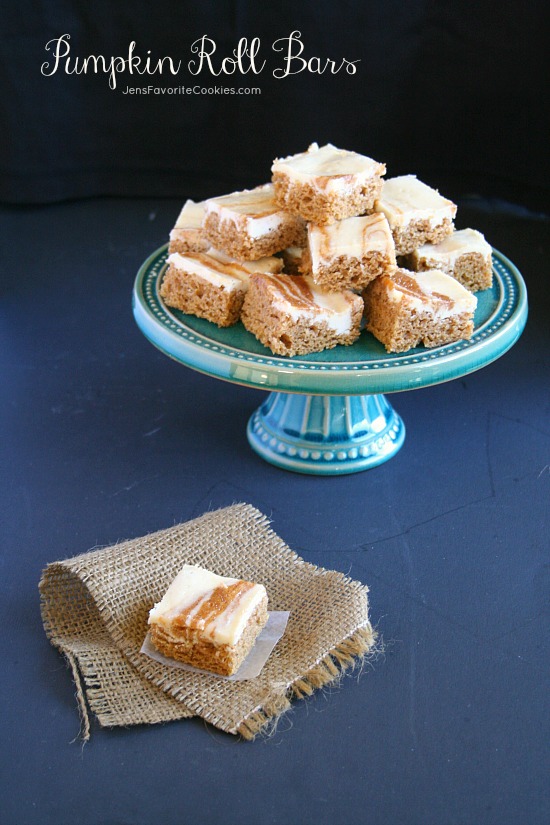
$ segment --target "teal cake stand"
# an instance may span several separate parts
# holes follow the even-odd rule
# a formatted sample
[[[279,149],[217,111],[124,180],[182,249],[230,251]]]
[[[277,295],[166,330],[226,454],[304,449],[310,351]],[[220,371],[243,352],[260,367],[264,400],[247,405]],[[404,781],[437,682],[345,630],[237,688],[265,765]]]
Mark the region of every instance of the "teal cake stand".
[[[232,327],[221,329],[209,322],[166,307],[158,293],[166,266],[167,249],[164,245],[143,263],[136,277],[133,294],[133,309],[136,322],[147,339],[164,353],[184,365],[219,379],[268,391],[268,395],[249,420],[247,434],[250,445],[265,460],[286,470],[317,475],[338,475],[362,471],[378,465],[393,457],[403,444],[405,433],[403,422],[386,397],[388,393],[420,388],[454,379],[479,369],[502,356],[519,338],[527,320],[527,298],[524,282],[516,267],[498,251],[493,251],[493,287],[479,294],[472,339],[433,349],[418,348],[403,354],[388,354],[373,336],[364,331],[356,344],[306,356],[276,357],[239,323]]]

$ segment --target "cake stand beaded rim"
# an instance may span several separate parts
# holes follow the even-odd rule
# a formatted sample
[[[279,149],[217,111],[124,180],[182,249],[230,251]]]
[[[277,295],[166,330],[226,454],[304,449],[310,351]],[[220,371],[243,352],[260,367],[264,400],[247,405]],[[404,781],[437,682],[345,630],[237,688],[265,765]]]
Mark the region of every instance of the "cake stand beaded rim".
[[[481,368],[503,355],[520,336],[527,318],[527,296],[524,282],[516,266],[497,250],[493,250],[494,285],[492,292],[494,303],[487,316],[479,321],[471,339],[432,349],[419,348],[403,354],[377,354],[364,360],[333,360],[331,350],[316,355],[316,361],[307,356],[283,357],[274,355],[261,346],[262,352],[252,352],[239,341],[232,345],[228,340],[233,336],[232,328],[220,330],[214,324],[173,311],[164,304],[158,291],[166,266],[167,244],[151,254],[139,269],[133,289],[133,307],[135,320],[146,338],[165,354],[188,367],[223,380],[260,389],[302,393],[339,395],[385,393],[418,388],[450,380]],[[352,348],[337,348],[347,354]]]

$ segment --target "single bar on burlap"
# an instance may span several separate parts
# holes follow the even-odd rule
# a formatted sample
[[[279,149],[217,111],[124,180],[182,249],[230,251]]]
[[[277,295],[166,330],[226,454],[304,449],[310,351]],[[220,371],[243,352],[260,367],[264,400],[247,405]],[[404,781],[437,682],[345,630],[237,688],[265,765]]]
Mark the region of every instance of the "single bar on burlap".
[[[41,607],[45,630],[52,643],[66,655],[72,666],[84,719],[84,738],[90,735],[84,691],[90,709],[104,726],[162,722],[197,715],[223,730],[251,738],[289,707],[292,697],[306,695],[339,677],[343,671],[367,654],[375,639],[368,617],[367,587],[340,574],[307,563],[286,546],[270,527],[267,518],[249,504],[237,504],[153,534],[48,565],[40,581]],[[147,630],[148,613],[184,564],[196,564],[219,574],[264,583],[269,597],[269,609],[291,611],[287,629],[257,679],[232,683],[211,675],[169,668],[139,653]]]

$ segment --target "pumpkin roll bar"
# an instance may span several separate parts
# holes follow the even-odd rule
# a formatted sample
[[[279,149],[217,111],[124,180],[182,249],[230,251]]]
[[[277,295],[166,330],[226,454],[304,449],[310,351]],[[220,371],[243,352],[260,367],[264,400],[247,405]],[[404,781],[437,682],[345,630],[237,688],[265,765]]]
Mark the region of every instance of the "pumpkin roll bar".
[[[454,231],[453,223],[457,208],[453,202],[440,195],[437,191],[421,181],[414,175],[405,175],[384,180],[380,196],[375,203],[375,211],[383,213],[387,219],[393,235],[397,255],[406,255],[425,243],[438,243]]]
[[[317,224],[327,224],[350,217],[364,214],[373,209],[374,203],[380,192],[385,165],[357,152],[339,149],[330,144],[319,147],[317,143],[312,143],[307,151],[276,160],[272,163],[272,176],[277,202],[280,207]]]
[[[337,293],[331,293],[319,287],[308,277],[282,274],[267,275],[256,274],[251,276],[249,288],[242,307],[241,319],[246,329],[275,354],[286,356],[301,355],[321,351],[341,344],[350,345],[359,337],[364,303],[360,296],[349,290]]]
[[[168,267],[161,284],[160,295],[166,304],[187,314],[192,314],[210,321],[221,327],[227,327],[236,323],[239,319],[244,297],[249,285],[250,275],[254,272],[279,272],[284,262],[279,258],[271,257],[252,262],[239,262],[211,248],[207,253],[170,254],[167,260]]]
[[[203,568],[192,565],[185,565],[170,585],[160,602],[151,609],[148,621],[151,641],[161,654],[208,672],[229,676],[236,672],[252,648],[257,637],[267,620],[268,597],[264,586],[241,579],[220,576]]]
[[[388,352],[405,352],[422,344],[426,347],[436,347],[471,337],[473,330],[473,318],[477,303],[476,297],[453,278],[445,273],[437,270],[416,273],[399,268],[388,275],[382,276],[369,284],[363,293],[365,305],[366,327],[385,347]]]
[[[474,229],[468,228],[456,231],[437,244],[424,244],[407,256],[407,264],[413,271],[423,271],[435,268],[443,271],[452,276],[471,292],[481,291],[491,287],[493,274],[492,267],[492,250],[490,245],[485,239],[482,233]]]
[[[263,257],[270,256],[290,246],[303,246],[305,241],[305,223],[302,219],[282,210],[275,201],[273,186],[269,183],[250,190],[245,190],[206,200],[203,224],[203,231],[211,246],[239,260],[257,260]]]
[[[210,245],[204,236],[202,230],[202,224],[204,213],[204,202],[197,203],[189,198],[185,203],[169,236],[169,253],[179,252],[184,254],[190,252],[205,252]]]
[[[384,215],[378,213],[369,216],[353,217],[324,226],[308,224],[308,245],[303,255],[301,267],[303,274],[310,275],[316,284],[330,291],[340,291],[344,289],[362,290],[370,282],[380,275],[390,271],[396,267],[396,258],[393,238],[387,221]]]

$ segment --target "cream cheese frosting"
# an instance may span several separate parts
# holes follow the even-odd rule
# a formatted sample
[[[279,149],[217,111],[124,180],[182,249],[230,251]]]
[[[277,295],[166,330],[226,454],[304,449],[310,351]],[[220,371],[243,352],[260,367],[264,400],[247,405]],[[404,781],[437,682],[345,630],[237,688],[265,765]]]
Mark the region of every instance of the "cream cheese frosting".
[[[436,244],[425,244],[419,247],[414,254],[419,259],[424,258],[444,261],[453,266],[455,262],[461,255],[472,253],[477,253],[487,257],[493,253],[490,245],[485,239],[482,233],[477,230],[466,228],[467,229],[457,230],[440,242]]]
[[[250,275],[256,272],[269,273],[280,272],[283,262],[274,256],[263,258],[253,262],[242,262],[234,259],[217,250],[210,248],[206,253],[187,253],[183,254],[176,252],[169,255],[167,259],[167,263],[177,269],[200,277],[212,284],[228,291],[246,291],[249,285]]]
[[[413,221],[427,221],[432,228],[439,225],[446,219],[453,220],[456,214],[457,208],[453,202],[440,195],[437,191],[421,181],[414,175],[405,175],[384,180],[380,196],[375,203],[375,211],[384,213],[391,227],[405,227]]]
[[[284,262],[281,258],[274,256],[267,256],[254,261],[239,261],[227,255],[221,251],[212,247],[207,250],[207,254],[223,263],[231,264],[244,269],[251,273],[257,272],[270,273],[277,273],[282,271]]]
[[[328,328],[340,335],[350,331],[352,327],[352,305],[346,292],[338,293],[328,292],[315,285],[312,279],[307,276],[270,275],[270,282],[275,289],[274,306],[279,310],[289,316],[295,321],[304,320],[313,323],[324,320]]]
[[[422,272],[413,272],[403,269],[397,269],[387,278],[391,285],[389,292],[390,300],[400,302],[405,299],[411,305],[418,309],[429,307],[430,311],[437,317],[447,317],[457,314],[474,312],[477,305],[477,298],[464,287],[455,279],[441,270],[433,269]]]
[[[176,252],[168,256],[167,263],[177,269],[200,277],[212,284],[228,291],[246,291],[249,283],[250,271],[236,263],[225,263],[205,253],[187,253],[183,255]]]
[[[309,146],[308,151],[275,160],[272,165],[272,173],[281,173],[298,182],[318,184],[322,189],[336,190],[349,187],[352,182],[357,185],[362,180],[385,174],[386,169],[385,165],[371,158],[352,151],[338,149],[330,143],[320,147],[315,142]]]
[[[205,214],[217,213],[221,223],[227,221],[244,226],[249,237],[257,239],[273,231],[290,220],[294,222],[296,218],[282,211],[275,201],[273,184],[268,183],[249,190],[245,190],[206,200]]]
[[[149,624],[158,624],[166,627],[169,632],[173,621],[177,619],[180,624],[199,631],[210,639],[216,644],[233,645],[237,643],[254,610],[267,595],[264,586],[233,578],[220,576],[196,565],[185,565],[170,585],[160,602],[154,605],[149,614]]]
[[[205,206],[204,202],[197,203],[190,199],[188,199],[181,210],[174,227],[176,229],[201,229]]]
[[[324,226],[308,225],[308,242],[313,273],[317,271],[320,265],[326,265],[336,258],[343,256],[360,259],[368,252],[379,252],[390,257],[391,261],[395,264],[395,249],[390,227],[384,215],[380,213],[367,216],[349,218]]]

